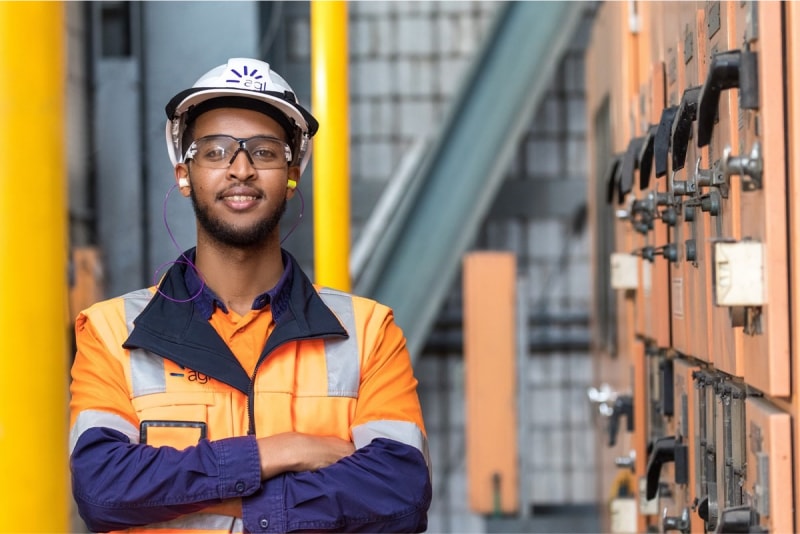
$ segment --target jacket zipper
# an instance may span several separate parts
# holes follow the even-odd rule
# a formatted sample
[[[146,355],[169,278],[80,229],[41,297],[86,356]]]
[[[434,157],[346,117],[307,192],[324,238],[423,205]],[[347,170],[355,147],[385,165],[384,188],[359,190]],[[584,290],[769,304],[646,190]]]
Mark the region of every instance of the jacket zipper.
[[[287,343],[301,341],[319,339],[323,339],[331,336],[331,334],[324,334],[288,339],[280,342],[269,350],[269,351],[261,356],[257,362],[250,380],[248,391],[248,400],[247,404],[248,408],[248,435],[256,435],[254,412],[255,398],[255,383],[259,368],[263,361],[278,348]],[[273,331],[273,335],[276,333]]]

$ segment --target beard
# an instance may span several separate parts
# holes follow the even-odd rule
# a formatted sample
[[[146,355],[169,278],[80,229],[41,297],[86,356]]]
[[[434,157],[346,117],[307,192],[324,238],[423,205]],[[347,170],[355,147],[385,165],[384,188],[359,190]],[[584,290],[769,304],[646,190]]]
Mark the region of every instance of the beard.
[[[214,239],[221,244],[237,248],[253,248],[265,243],[273,233],[277,231],[280,220],[287,208],[287,200],[285,195],[281,203],[271,216],[262,219],[249,227],[242,228],[231,225],[212,215],[208,205],[204,205],[198,202],[194,189],[190,189],[190,196],[197,220],[201,227]]]

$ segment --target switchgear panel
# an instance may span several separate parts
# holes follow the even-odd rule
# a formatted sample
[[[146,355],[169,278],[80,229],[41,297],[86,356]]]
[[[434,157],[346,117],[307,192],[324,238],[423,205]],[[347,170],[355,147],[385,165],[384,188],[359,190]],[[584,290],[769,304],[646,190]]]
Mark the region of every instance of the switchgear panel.
[[[588,124],[595,124],[596,113],[610,113],[611,139],[597,140],[609,132],[589,132],[587,143],[590,160],[613,161],[611,168],[590,170],[590,190],[603,190],[591,201],[613,205],[615,220],[593,219],[598,231],[612,232],[616,248],[593,260],[612,263],[611,287],[618,289],[615,326],[620,349],[613,355],[597,350],[597,368],[627,369],[616,388],[630,391],[635,424],[630,431],[631,469],[638,484],[637,530],[692,532],[800,532],[800,500],[793,489],[800,484],[800,427],[794,419],[800,412],[800,398],[791,387],[800,381],[800,260],[800,59],[800,4],[756,1],[693,1],[685,2],[607,2],[599,6],[586,57]],[[600,147],[611,152],[603,158],[591,157]]]

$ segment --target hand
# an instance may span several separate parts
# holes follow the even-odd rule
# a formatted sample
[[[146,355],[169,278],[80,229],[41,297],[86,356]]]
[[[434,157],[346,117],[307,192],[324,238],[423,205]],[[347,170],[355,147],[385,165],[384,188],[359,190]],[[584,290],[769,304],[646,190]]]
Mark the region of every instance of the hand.
[[[261,463],[261,480],[270,478],[285,472],[313,471],[326,467],[351,454],[356,450],[351,442],[332,436],[318,436],[294,432],[289,432],[257,439]]]

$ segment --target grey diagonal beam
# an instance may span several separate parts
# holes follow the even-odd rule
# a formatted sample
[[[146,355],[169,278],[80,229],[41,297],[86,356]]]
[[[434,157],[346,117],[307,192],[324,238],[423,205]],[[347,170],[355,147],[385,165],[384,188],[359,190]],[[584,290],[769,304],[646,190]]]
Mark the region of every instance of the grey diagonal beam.
[[[580,2],[511,2],[502,8],[483,48],[476,58],[436,139],[418,167],[411,192],[402,202],[406,207],[401,221],[390,227],[372,259],[370,268],[378,272],[367,286],[355,286],[356,291],[371,296],[393,307],[397,322],[406,334],[412,358],[418,355],[460,267],[461,258],[471,244],[498,191],[522,135],[550,84],[556,68],[573,35],[585,6]]]

